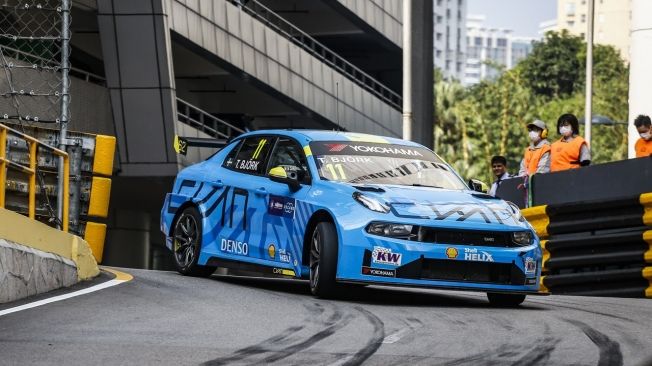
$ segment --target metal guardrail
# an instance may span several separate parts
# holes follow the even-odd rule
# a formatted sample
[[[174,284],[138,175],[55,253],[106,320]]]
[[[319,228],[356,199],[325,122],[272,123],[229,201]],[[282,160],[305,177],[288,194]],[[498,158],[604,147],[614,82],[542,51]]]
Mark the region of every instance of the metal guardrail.
[[[245,132],[244,130],[233,125],[197,107],[192,105],[185,101],[177,97],[177,116],[179,121],[195,128],[215,138],[225,139],[229,139],[237,134],[241,134]]]
[[[27,62],[34,63],[34,60],[38,60],[42,62],[47,62],[52,61],[36,55],[34,55],[29,53],[15,48],[3,45],[0,45],[0,51],[7,56],[18,60]],[[106,85],[106,79],[103,77],[71,66],[69,74],[76,77],[88,82],[100,85]]]
[[[28,217],[35,220],[36,204],[36,182],[37,172],[38,150],[39,147],[49,150],[55,155],[60,156],[63,160],[63,197],[69,198],[69,172],[70,166],[68,153],[43,143],[33,137],[24,134],[8,127],[0,123],[0,208],[5,208],[5,202],[6,178],[7,169],[13,169],[26,174],[29,178],[28,183]],[[29,147],[29,167],[20,163],[12,161],[6,157],[7,143],[7,139],[8,133],[23,139]],[[62,228],[64,232],[68,232],[69,218],[69,203],[68,199],[63,199],[63,213],[61,218]]]
[[[258,19],[268,26],[272,28],[292,42],[305,50],[322,61],[340,72],[361,87],[375,95],[388,104],[397,110],[401,110],[402,104],[402,97],[397,93],[387,87],[316,40],[271,10],[255,0],[249,0],[245,2],[241,0],[227,0],[250,15]]]

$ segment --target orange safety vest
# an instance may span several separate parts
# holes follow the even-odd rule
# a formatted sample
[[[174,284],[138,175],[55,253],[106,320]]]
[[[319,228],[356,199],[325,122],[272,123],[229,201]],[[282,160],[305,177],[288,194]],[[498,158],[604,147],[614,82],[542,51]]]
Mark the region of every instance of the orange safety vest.
[[[525,152],[524,158],[524,162],[528,175],[532,175],[536,173],[538,166],[540,160],[543,155],[551,150],[550,144],[545,144],[540,147],[533,150],[528,147]]]
[[[563,138],[553,143],[551,147],[551,172],[560,171],[570,169],[575,169],[580,167],[579,160],[581,146],[587,142],[581,136],[577,136],[569,142],[565,142]]]
[[[635,146],[636,156],[637,158],[642,157],[646,157],[652,155],[652,140],[647,140],[647,141],[641,138],[639,138],[636,143]]]

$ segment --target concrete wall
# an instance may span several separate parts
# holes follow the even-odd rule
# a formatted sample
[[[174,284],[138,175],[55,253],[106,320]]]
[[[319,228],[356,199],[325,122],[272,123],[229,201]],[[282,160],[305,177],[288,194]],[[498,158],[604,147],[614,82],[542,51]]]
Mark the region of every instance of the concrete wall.
[[[50,227],[40,222],[28,218],[0,207],[0,303],[11,301],[75,284],[79,281],[93,278],[99,274],[99,269],[88,244],[82,239],[76,236]]]
[[[289,102],[306,108],[318,118],[337,123],[347,130],[390,136],[401,136],[400,112],[392,108],[304,50],[295,45],[275,31],[224,0],[209,1],[187,0],[166,0],[171,30],[203,49],[218,62],[226,62],[240,72],[243,78],[254,79]]]
[[[45,252],[8,241],[0,238],[0,304],[47,292],[56,289],[73,285],[77,283],[77,269],[74,262],[55,254]]]
[[[363,1],[357,0],[336,0],[359,17],[381,34],[396,45],[402,47],[402,0],[367,0]]]

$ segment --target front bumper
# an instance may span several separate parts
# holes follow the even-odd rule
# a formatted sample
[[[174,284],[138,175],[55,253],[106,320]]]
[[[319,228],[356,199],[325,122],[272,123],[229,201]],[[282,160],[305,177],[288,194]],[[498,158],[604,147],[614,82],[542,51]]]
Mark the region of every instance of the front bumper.
[[[524,247],[497,247],[462,245],[434,244],[382,237],[368,234],[362,227],[340,231],[340,245],[337,280],[341,282],[349,282],[404,286],[472,290],[477,291],[537,294],[539,288],[542,254],[537,240],[531,245]]]

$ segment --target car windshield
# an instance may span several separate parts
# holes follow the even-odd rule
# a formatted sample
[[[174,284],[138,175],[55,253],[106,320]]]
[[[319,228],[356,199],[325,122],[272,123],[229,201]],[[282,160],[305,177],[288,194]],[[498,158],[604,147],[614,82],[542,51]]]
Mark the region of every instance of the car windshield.
[[[321,179],[357,184],[390,184],[414,186],[424,186],[459,190],[468,189],[465,183],[438,157],[428,149],[421,147],[405,146],[379,143],[314,141],[310,145]]]

